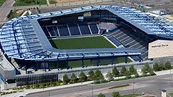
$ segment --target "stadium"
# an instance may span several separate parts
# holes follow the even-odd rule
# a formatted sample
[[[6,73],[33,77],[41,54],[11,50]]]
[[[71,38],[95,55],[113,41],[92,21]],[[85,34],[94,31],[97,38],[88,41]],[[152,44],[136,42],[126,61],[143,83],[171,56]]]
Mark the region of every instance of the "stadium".
[[[118,6],[106,5],[101,5],[99,6],[89,6],[69,9],[47,13],[25,16],[13,19],[4,24],[0,30],[0,39],[2,52],[7,59],[14,66],[4,66],[13,68],[9,70],[1,70],[1,78],[4,82],[11,83],[17,83],[17,85],[22,85],[34,83],[30,76],[33,74],[28,74],[31,67],[35,71],[42,69],[50,71],[54,69],[59,70],[63,68],[70,69],[74,65],[69,63],[75,61],[83,68],[90,66],[87,64],[94,64],[95,67],[101,65],[102,61],[108,64],[115,64],[118,62],[122,62],[139,61],[148,60],[148,43],[152,42],[156,40],[172,40],[173,25],[171,26],[154,18],[154,17],[132,8]],[[55,80],[59,77],[55,78],[56,72],[52,73],[36,75],[36,77],[40,80],[43,78],[49,78]],[[8,71],[8,74],[3,72]]]

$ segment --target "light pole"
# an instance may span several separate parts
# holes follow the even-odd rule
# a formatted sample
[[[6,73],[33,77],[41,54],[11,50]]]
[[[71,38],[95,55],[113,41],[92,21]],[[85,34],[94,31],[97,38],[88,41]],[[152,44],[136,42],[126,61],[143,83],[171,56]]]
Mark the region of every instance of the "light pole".
[[[134,86],[135,82],[133,77],[133,96],[135,94],[134,90]]]
[[[50,89],[49,91],[49,97],[50,97]]]
[[[92,92],[92,97],[93,97],[93,84],[91,84]]]

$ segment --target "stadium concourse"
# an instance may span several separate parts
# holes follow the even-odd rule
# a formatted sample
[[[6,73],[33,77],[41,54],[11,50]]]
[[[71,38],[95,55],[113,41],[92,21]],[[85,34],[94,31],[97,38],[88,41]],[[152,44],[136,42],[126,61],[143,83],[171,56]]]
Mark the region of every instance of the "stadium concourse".
[[[111,64],[115,64],[118,57],[125,57],[125,63],[127,63],[127,58],[130,57],[134,61],[138,61],[147,60],[148,52],[148,43],[149,43],[158,39],[165,39],[169,40],[173,39],[173,27],[168,24],[159,21],[153,17],[138,10],[131,8],[118,6],[106,5],[101,5],[99,6],[89,6],[77,8],[68,9],[54,12],[24,16],[17,18],[11,20],[4,24],[0,30],[0,36],[1,48],[7,59],[13,64],[16,69],[14,69],[15,73],[13,79],[8,79],[4,76],[2,76],[2,79],[8,82],[15,82],[19,85],[29,84],[37,82],[37,80],[33,80],[33,77],[44,76],[44,77],[49,76],[45,73],[42,73],[42,75],[31,74],[27,75],[28,74],[22,75],[21,69],[24,69],[27,74],[27,69],[36,69],[33,71],[37,71],[39,69],[50,69],[50,65],[54,64],[55,65],[53,69],[60,69],[59,64],[61,62],[65,62],[66,69],[69,69],[69,61],[77,60],[81,60],[82,65],[80,66],[85,67],[84,60],[96,60],[96,66],[99,66],[99,61],[106,59],[111,59]],[[113,44],[114,44],[116,48],[101,48],[79,49],[59,49],[52,47],[52,46],[49,40],[64,38],[83,37],[86,36],[103,36]],[[52,74],[49,80],[53,79],[56,76],[58,76],[58,73],[55,75]],[[111,23],[111,27],[109,26]]]

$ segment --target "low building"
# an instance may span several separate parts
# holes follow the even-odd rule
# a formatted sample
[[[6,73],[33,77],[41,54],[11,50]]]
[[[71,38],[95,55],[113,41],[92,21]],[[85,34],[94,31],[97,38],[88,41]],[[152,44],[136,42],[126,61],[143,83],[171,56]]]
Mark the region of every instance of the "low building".
[[[173,56],[173,41],[169,40],[156,40],[156,41],[149,43],[148,58],[151,59],[165,57],[169,57]]]

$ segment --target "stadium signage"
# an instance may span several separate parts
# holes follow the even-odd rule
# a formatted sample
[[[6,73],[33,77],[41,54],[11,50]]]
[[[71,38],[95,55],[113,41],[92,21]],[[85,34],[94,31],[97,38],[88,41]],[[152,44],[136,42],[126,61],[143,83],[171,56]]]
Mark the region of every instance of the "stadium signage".
[[[152,48],[159,47],[167,47],[169,45],[167,44],[160,44],[162,45],[157,45],[151,46]]]

